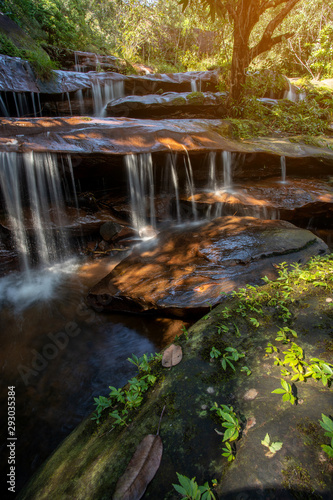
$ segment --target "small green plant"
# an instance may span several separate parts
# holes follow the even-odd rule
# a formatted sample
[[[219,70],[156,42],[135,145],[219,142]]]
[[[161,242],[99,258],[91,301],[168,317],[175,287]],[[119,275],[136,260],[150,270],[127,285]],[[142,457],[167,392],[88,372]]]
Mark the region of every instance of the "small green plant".
[[[241,372],[245,372],[247,376],[250,376],[252,372],[247,366],[243,366],[241,369]]]
[[[235,455],[233,449],[232,450],[232,446],[227,440],[225,444],[227,446],[221,449],[223,450],[222,456],[226,457],[228,460],[229,463],[235,459]]]
[[[293,394],[292,388],[290,384],[283,379],[281,379],[281,384],[282,388],[278,388],[272,391],[272,393],[281,394],[283,394],[282,399],[284,401],[289,401],[294,405],[296,400],[295,396]]]
[[[185,325],[182,325],[181,329],[186,340],[187,341],[189,337],[189,333]]]
[[[229,327],[226,325],[222,324],[218,324],[217,329],[218,334],[225,333],[229,332]]]
[[[333,364],[324,361],[317,358],[311,358],[310,360],[311,364],[307,366],[307,371],[305,375],[307,377],[311,377],[316,380],[321,380],[324,386],[330,386],[331,382],[333,378]]]
[[[230,308],[229,308],[226,306],[223,310],[221,314],[222,314],[223,318],[226,319],[230,318],[232,315]]]
[[[235,323],[233,323],[235,329],[235,333],[236,337],[240,337],[241,335],[239,329]]]
[[[278,353],[278,348],[271,343],[269,342],[266,347],[265,350],[267,354],[272,354],[273,352]]]
[[[174,489],[180,494],[182,495],[182,499],[195,500],[215,500],[215,496],[212,491],[207,481],[203,486],[198,486],[195,476],[191,479],[186,476],[182,475],[177,472],[178,480],[180,484],[173,484]],[[212,483],[217,484],[216,480],[213,480]]]
[[[222,427],[226,428],[223,438],[223,442],[228,441],[233,441],[237,439],[239,435],[241,428],[240,422],[235,412],[234,411],[232,406],[223,405],[223,403],[220,408],[215,401],[213,408],[212,406],[211,411],[215,411],[218,416],[222,421]]]
[[[280,341],[285,344],[289,343],[291,341],[289,337],[289,333],[290,334],[295,338],[297,338],[297,333],[293,330],[287,327],[282,327],[277,333],[276,341]]]
[[[272,442],[271,443],[269,434],[267,433],[264,439],[264,440],[261,441],[261,444],[269,449],[270,455],[271,456],[272,456],[278,451],[282,448],[283,444],[282,442]]]
[[[210,356],[212,359],[220,357],[222,353],[217,349],[213,346],[210,352]]]
[[[244,357],[246,355],[243,353],[239,353],[235,348],[231,347],[226,347],[225,350],[226,351],[221,360],[221,364],[223,369],[226,370],[228,365],[235,371],[235,367],[233,363]]]
[[[333,458],[333,420],[327,416],[323,414],[322,415],[322,421],[318,420],[321,426],[326,432],[325,431],[325,436],[331,438],[331,444],[329,445],[322,444],[321,446],[323,449],[325,453],[327,453],[330,458]]]
[[[145,353],[142,357],[138,358],[135,354],[132,354],[132,357],[127,358],[128,361],[136,366],[139,370],[145,371],[150,371],[150,368],[148,356]],[[151,360],[155,357],[152,353],[149,360]]]
[[[291,347],[284,352],[284,358],[282,362],[283,365],[289,365],[295,373],[291,380],[294,381],[298,380],[303,381],[305,380],[305,369],[308,365],[304,360],[304,353],[302,348],[293,342],[292,341]]]
[[[127,360],[139,368],[139,373],[145,373],[144,375],[133,378],[129,380],[125,389],[109,386],[110,392],[108,397],[101,396],[94,398],[96,409],[91,418],[99,425],[101,417],[103,411],[109,407],[112,411],[108,414],[115,419],[113,424],[123,426],[128,425],[129,419],[129,411],[139,406],[143,399],[143,395],[148,389],[152,385],[157,381],[156,376],[151,373],[151,368],[150,361],[157,359],[161,359],[162,354],[160,353],[155,355],[151,354],[150,358],[145,354],[140,358],[132,354],[133,356]]]
[[[253,326],[257,328],[261,325],[260,324],[258,320],[256,318],[252,317],[249,319]]]

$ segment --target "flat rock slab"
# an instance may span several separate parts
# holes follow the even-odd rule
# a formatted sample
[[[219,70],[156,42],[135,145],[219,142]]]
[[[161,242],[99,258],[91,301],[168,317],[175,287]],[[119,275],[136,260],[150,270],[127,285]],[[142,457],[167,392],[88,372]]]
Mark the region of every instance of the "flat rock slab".
[[[224,150],[243,150],[241,145],[231,139],[222,137],[217,131],[211,129],[211,125],[219,126],[221,122],[217,120],[138,120],[126,118],[104,118],[72,117],[70,118],[42,118],[26,119],[4,118],[0,120],[0,151],[27,152],[27,151],[82,154],[116,154],[121,155],[133,153],[143,153],[179,151],[185,154],[185,149],[189,151],[205,152],[213,149]]]
[[[124,75],[110,71],[104,72],[100,72],[92,71],[85,73],[78,71],[72,71],[54,70],[49,80],[40,80],[36,79],[29,63],[19,58],[1,55],[0,60],[0,90],[11,92],[31,92],[51,94],[73,92],[92,87],[94,83],[99,82],[102,86],[105,81],[116,80],[126,82],[126,88],[129,93],[133,92],[142,95],[157,92],[179,91],[181,92],[190,91],[194,81],[204,91],[215,91],[218,81],[219,71],[206,71],[190,72],[170,74],[151,74],[142,76],[138,75]]]
[[[288,181],[282,182],[280,178],[275,177],[258,181],[254,185],[252,182],[238,183],[226,190],[222,187],[212,192],[207,190],[196,193],[193,197],[196,205],[197,211],[211,217],[217,214],[224,215],[235,214],[239,216],[252,216],[262,218],[280,219],[292,221],[300,217],[309,219],[315,216],[321,215],[325,224],[333,218],[333,187],[329,182],[316,179],[289,177]],[[184,196],[181,200],[181,209],[186,206],[188,211],[192,209],[192,197]]]
[[[120,116],[134,118],[166,118],[174,116],[185,118],[202,116],[204,118],[210,117],[215,118],[220,114],[220,108],[226,95],[225,93],[213,93],[209,92],[201,93],[196,92],[194,93],[184,92],[182,93],[170,92],[159,95],[154,94],[141,96],[134,95],[124,97],[110,101],[106,108],[106,112],[107,116]]]
[[[260,175],[267,176],[270,172],[269,161],[273,156],[278,159],[282,156],[286,156],[287,176],[291,165],[287,158],[306,163],[307,170],[311,170],[308,159],[312,159],[312,169],[317,175],[319,169],[331,174],[333,162],[333,138],[325,138],[326,146],[322,147],[290,142],[289,138],[258,138],[251,141],[241,141],[230,138],[230,124],[227,120],[209,119],[181,119],[143,120],[127,118],[67,117],[69,118],[0,118],[0,151],[19,152],[29,151],[82,154],[122,155],[136,153],[168,152],[173,151],[185,154],[185,149],[191,152],[230,151],[247,154],[251,161],[251,155],[264,154],[266,165],[261,168]],[[245,172],[249,178],[258,177],[258,168]],[[244,169],[240,164],[239,168],[243,173]],[[273,170],[277,175],[277,166]]]
[[[222,293],[231,291],[247,283],[258,284],[265,275],[272,279],[276,274],[275,265],[284,261],[292,261],[305,262],[313,255],[327,252],[327,245],[307,230],[302,230],[285,221],[260,220],[250,217],[239,218],[230,216],[218,218],[208,223],[199,224],[194,227],[182,227],[160,233],[156,239],[140,245],[108,275],[90,290],[88,297],[89,304],[98,309],[139,313],[157,311],[175,315],[183,315],[195,312],[204,312],[211,305],[215,305],[222,301]]]

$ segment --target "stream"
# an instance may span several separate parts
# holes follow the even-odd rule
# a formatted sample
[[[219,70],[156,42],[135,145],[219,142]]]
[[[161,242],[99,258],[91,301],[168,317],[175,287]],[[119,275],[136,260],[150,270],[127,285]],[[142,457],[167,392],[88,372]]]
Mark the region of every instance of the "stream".
[[[44,271],[33,271],[29,281],[25,283],[20,274],[13,274],[0,279],[0,295],[2,299],[0,314],[2,355],[1,372],[3,382],[0,395],[1,407],[6,408],[7,386],[15,385],[16,399],[16,433],[17,437],[16,454],[17,492],[62,440],[94,409],[92,398],[108,394],[109,385],[121,387],[136,373],[136,367],[126,360],[133,354],[139,357],[145,353],[155,353],[171,342],[175,335],[181,332],[182,321],[153,317],[149,318],[120,314],[97,314],[86,306],[84,300],[90,286],[112,269],[118,263],[114,258],[91,262],[80,259],[73,259]],[[1,466],[6,468],[7,456],[3,452]],[[6,435],[6,425],[2,430],[2,435]],[[6,481],[3,476],[4,490]]]

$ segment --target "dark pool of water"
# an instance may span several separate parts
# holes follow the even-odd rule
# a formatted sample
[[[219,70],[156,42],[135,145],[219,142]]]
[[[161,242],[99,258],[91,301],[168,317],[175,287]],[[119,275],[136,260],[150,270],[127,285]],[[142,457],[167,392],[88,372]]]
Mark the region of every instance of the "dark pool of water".
[[[0,362],[2,383],[0,392],[1,414],[1,463],[3,491],[8,493],[6,476],[9,466],[8,461],[7,400],[8,386],[15,386],[16,402],[16,492],[18,492],[40,465],[81,420],[94,410],[93,397],[108,394],[109,385],[121,387],[137,370],[127,359],[133,353],[139,356],[145,353],[155,353],[172,341],[175,335],[181,333],[182,322],[160,318],[129,316],[114,314],[98,314],[86,306],[84,300],[88,289],[111,270],[115,263],[105,260],[100,262],[81,265],[72,262],[67,266],[61,266],[45,273],[38,273],[29,278],[16,275],[0,279],[0,318],[1,358]]]

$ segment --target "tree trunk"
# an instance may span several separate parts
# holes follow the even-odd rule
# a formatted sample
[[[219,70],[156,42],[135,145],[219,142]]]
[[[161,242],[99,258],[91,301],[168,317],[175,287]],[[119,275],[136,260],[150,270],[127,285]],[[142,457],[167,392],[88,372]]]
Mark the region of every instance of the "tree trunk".
[[[234,41],[232,61],[231,72],[230,95],[230,99],[233,101],[237,101],[240,99],[246,79],[246,70],[250,62],[250,50],[248,45],[249,37],[246,33],[246,28],[238,23],[235,23],[234,28]]]

